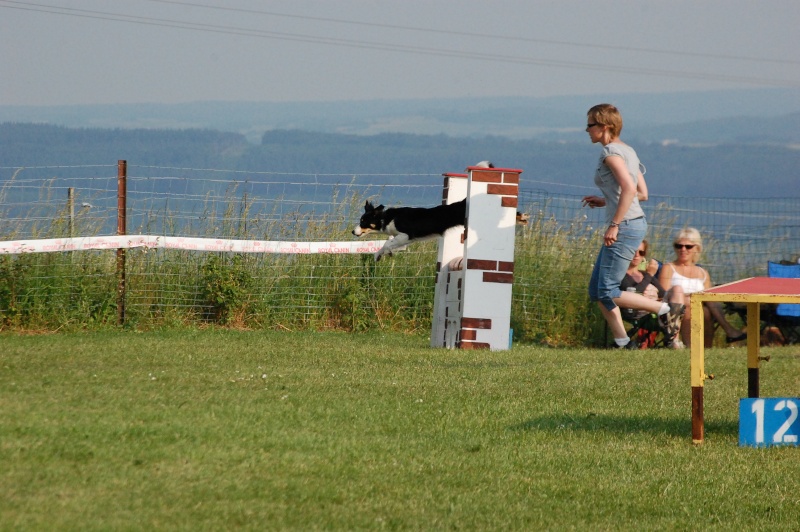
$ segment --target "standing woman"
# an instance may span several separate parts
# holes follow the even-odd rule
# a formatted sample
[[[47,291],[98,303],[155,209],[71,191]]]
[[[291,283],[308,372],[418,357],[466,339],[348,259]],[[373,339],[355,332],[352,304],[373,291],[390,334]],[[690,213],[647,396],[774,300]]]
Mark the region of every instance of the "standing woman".
[[[658,314],[659,321],[671,337],[678,331],[684,309],[682,305],[654,301],[640,294],[621,291],[620,284],[640,244],[646,235],[647,221],[638,201],[647,199],[647,188],[637,154],[631,147],[621,141],[622,118],[617,108],[610,104],[599,104],[588,110],[586,130],[592,142],[604,146],[595,173],[594,181],[603,196],[587,196],[582,199],[583,205],[592,208],[605,206],[607,228],[603,237],[603,242],[591,275],[589,290],[590,300],[596,301],[611,330],[617,348],[636,349],[635,343],[628,338],[619,307],[638,309]]]

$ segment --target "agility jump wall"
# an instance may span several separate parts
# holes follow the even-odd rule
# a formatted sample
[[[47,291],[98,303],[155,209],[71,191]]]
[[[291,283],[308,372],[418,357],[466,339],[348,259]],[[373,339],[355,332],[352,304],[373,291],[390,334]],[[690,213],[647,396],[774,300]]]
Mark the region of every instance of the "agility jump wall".
[[[520,170],[497,168],[469,167],[466,174],[444,174],[443,203],[448,204],[467,198],[467,210],[464,231],[448,231],[440,240],[437,264],[437,277],[432,324],[431,345],[435,347],[502,350],[509,349],[511,302],[514,266],[514,244]]]

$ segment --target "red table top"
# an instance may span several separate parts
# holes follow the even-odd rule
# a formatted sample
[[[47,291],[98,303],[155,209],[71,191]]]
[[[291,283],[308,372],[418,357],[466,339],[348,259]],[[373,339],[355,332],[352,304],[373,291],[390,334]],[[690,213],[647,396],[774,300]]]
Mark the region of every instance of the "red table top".
[[[736,281],[715,287],[704,291],[705,293],[750,295],[755,294],[782,295],[800,295],[800,279],[790,278],[752,277],[752,278]]]

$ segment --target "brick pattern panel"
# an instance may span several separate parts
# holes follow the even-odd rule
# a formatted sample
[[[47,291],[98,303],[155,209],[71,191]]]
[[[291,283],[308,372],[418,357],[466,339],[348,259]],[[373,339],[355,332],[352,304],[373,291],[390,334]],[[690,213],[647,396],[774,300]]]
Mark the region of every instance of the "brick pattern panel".
[[[462,341],[473,341],[477,339],[477,331],[473,329],[474,330],[466,329],[462,329],[460,333],[460,337]]]
[[[490,260],[472,259],[467,259],[467,269],[472,270],[483,270],[483,282],[490,282],[508,284],[513,283],[514,262]]]
[[[514,270],[514,262],[502,261],[500,261],[499,264],[498,270],[502,272],[513,272]]]
[[[518,196],[518,185],[491,184],[487,186],[487,193],[489,194],[509,196]]]
[[[487,260],[471,259],[467,259],[467,269],[474,270],[472,269],[485,270],[496,270],[497,268],[498,261],[494,260]]]
[[[490,344],[481,342],[475,342],[461,341],[458,346],[460,349],[467,350],[488,350],[491,348]]]
[[[465,328],[470,329],[492,329],[491,319],[477,318],[462,317],[461,322],[461,326],[463,330]]]
[[[497,195],[501,196],[501,207],[516,209],[518,206],[519,172],[515,171],[509,172],[498,172],[473,172],[473,181],[475,181],[475,174],[491,174],[492,178],[487,175],[482,181],[489,183],[487,186],[487,193],[491,195]]]
[[[514,278],[513,273],[486,272],[485,272],[483,274],[483,282],[489,282],[509,284],[513,284],[513,280]]]
[[[518,206],[518,198],[516,197],[511,197],[505,196],[501,198],[501,207],[505,207],[512,208],[516,209]]]
[[[502,183],[502,173],[495,171],[472,171],[472,178],[473,182],[501,183]]]

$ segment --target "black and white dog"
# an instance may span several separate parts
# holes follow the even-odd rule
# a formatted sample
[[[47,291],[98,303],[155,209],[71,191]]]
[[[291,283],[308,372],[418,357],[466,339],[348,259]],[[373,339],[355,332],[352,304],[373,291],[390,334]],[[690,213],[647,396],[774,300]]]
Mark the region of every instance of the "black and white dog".
[[[352,232],[355,236],[362,236],[371,232],[379,232],[392,236],[375,255],[375,260],[379,261],[383,255],[389,254],[414,242],[431,239],[441,235],[447,230],[465,223],[466,211],[466,199],[455,203],[428,208],[414,208],[410,207],[386,208],[382,205],[375,207],[367,200],[365,207],[365,211],[360,220]]]
[[[356,236],[362,236],[371,232],[380,232],[391,236],[375,255],[376,263],[385,254],[392,255],[394,251],[404,249],[409,243],[435,238],[442,235],[447,230],[454,227],[464,225],[466,220],[466,199],[455,203],[428,208],[416,208],[406,207],[386,209],[382,204],[375,208],[371,202],[366,201],[365,212],[352,232]],[[484,168],[495,168],[491,161],[481,161],[474,166]]]

